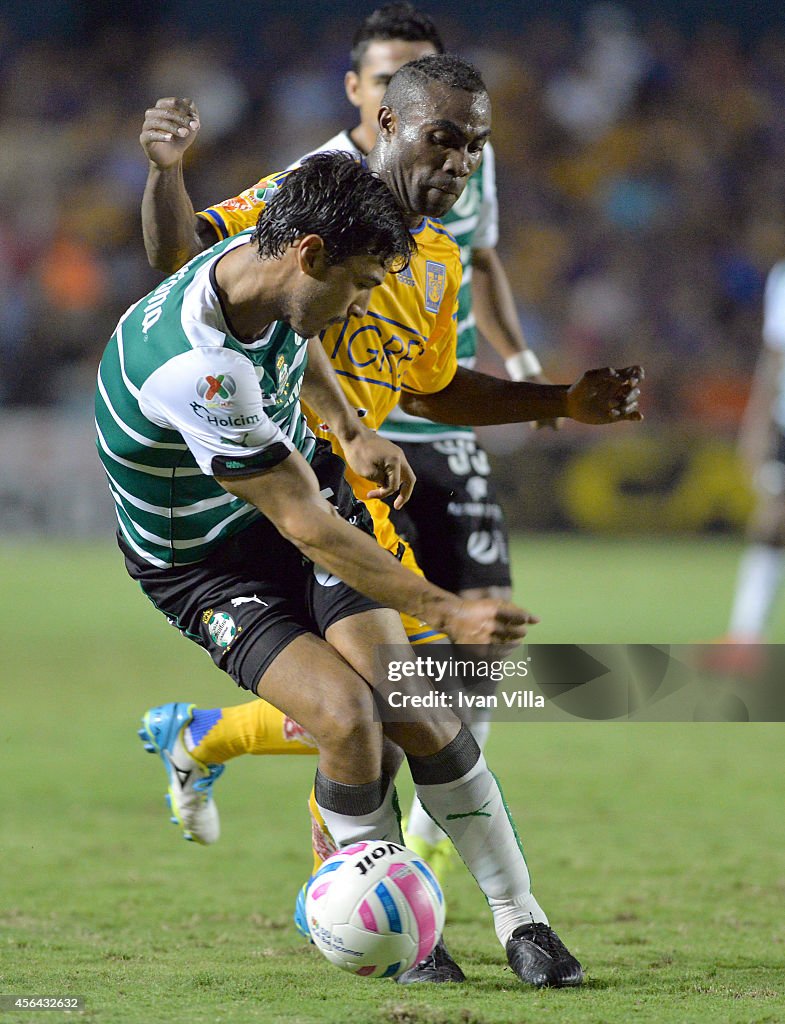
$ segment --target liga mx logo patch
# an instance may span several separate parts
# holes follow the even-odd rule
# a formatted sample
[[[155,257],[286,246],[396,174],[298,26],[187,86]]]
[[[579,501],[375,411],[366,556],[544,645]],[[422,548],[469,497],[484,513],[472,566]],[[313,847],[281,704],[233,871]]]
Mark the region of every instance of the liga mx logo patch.
[[[446,268],[443,264],[428,260],[426,264],[425,308],[432,313],[438,313],[443,296],[446,282]]]
[[[236,391],[236,384],[232,376],[228,374],[216,374],[215,376],[209,375],[199,379],[196,386],[197,394],[208,402],[216,398],[223,399],[227,399],[234,395]]]

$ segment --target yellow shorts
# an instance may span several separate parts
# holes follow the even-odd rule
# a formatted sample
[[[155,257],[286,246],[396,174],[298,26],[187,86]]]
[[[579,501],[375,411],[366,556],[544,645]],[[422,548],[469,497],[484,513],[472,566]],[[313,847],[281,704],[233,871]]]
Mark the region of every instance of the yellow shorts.
[[[389,508],[382,500],[366,498],[367,493],[377,485],[353,472],[347,464],[345,471],[345,478],[350,484],[356,497],[363,501],[372,516],[375,535],[378,543],[389,551],[406,567],[424,578],[424,574],[418,565],[411,547],[397,534],[391,521]],[[447,635],[433,629],[427,623],[401,612],[401,617],[409,642],[413,645],[445,640]],[[320,420],[304,406],[309,424],[317,437],[322,437],[330,443],[335,453],[346,463],[346,457],[337,439],[320,424]]]
[[[375,499],[363,499],[373,519],[374,531],[378,543],[391,552],[405,566],[421,576],[424,575],[417,563],[411,547],[397,534],[390,519],[390,508],[382,501]],[[426,623],[402,612],[401,618],[410,643],[414,645],[432,642],[445,639],[445,634],[433,629]]]

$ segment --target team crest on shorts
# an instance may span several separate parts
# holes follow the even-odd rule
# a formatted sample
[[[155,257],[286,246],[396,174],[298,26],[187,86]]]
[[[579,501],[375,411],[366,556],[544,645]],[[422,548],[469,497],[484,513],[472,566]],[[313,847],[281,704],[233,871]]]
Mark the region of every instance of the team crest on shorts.
[[[231,644],[237,634],[238,630],[234,620],[227,612],[217,612],[212,615],[207,624],[208,631],[211,639],[219,647],[226,648]]]
[[[446,266],[438,262],[428,260],[426,264],[426,273],[425,304],[426,310],[436,314],[439,310],[444,292],[446,281]]]

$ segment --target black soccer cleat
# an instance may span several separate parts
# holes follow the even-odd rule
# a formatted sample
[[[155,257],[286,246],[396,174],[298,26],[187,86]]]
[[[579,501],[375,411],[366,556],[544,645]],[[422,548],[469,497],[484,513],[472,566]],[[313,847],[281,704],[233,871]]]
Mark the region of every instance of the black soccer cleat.
[[[515,930],[506,945],[506,953],[510,967],[521,981],[538,988],[547,987],[567,987],[580,985],[583,979],[583,971],[581,965],[570,953],[552,929],[544,923],[533,923],[520,926]]]
[[[447,951],[444,941],[440,938],[430,955],[395,979],[398,984],[430,983],[460,983],[466,980],[463,972]]]

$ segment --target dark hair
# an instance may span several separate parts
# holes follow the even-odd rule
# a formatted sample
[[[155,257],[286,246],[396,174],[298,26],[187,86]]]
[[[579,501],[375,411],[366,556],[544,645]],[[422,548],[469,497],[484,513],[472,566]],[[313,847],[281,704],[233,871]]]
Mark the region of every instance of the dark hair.
[[[392,77],[382,102],[386,106],[398,109],[412,99],[421,95],[423,87],[430,82],[437,81],[443,83],[451,88],[464,90],[471,93],[487,93],[487,88],[478,70],[466,60],[455,55],[442,53],[421,57],[402,66]]]
[[[438,53],[444,53],[444,46],[434,23],[430,17],[417,9],[410,2],[394,2],[377,9],[366,18],[355,33],[350,54],[352,70],[359,73],[366,52],[370,43],[379,40],[400,40],[416,42],[430,42]]]
[[[337,151],[316,154],[287,174],[260,214],[252,237],[261,258],[279,258],[296,239],[308,234],[316,234],[323,239],[328,261],[336,265],[355,255],[375,255],[397,272],[405,268],[417,245],[407,227],[402,210],[390,191],[380,178],[349,154]]]

